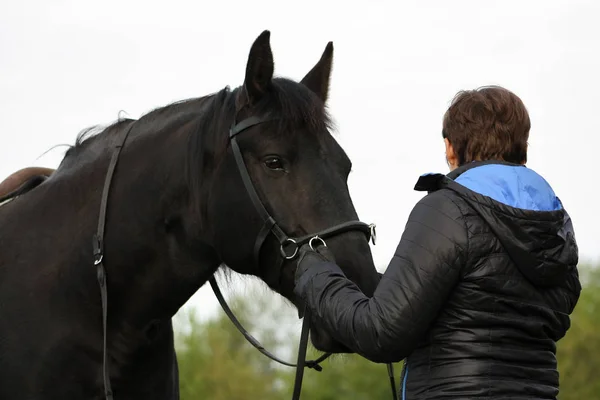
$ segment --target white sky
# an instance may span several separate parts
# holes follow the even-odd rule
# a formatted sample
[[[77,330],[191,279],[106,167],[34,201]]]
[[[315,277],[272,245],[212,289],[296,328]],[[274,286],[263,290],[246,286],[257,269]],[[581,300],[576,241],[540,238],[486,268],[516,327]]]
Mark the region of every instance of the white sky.
[[[600,84],[600,57],[598,52],[600,1],[316,1],[158,1],[1,1],[0,6],[0,179],[20,168],[33,165],[57,167],[66,148],[56,148],[40,158],[45,151],[58,144],[72,144],[79,130],[94,124],[113,122],[121,109],[134,119],[151,109],[179,100],[242,84],[249,46],[264,29],[270,29],[277,74],[299,79],[316,63],[329,39],[334,41],[334,64],[329,105],[338,127],[338,139],[354,162],[349,187],[361,220],[377,223],[379,239],[373,250],[377,266],[384,271],[395,249],[410,211],[422,194],[412,190],[418,176],[426,172],[447,172],[440,135],[442,116],[456,91],[489,84],[499,84],[517,93],[529,108],[532,124],[528,166],[542,174],[554,188],[573,218],[583,261],[600,259],[600,249],[595,245],[600,235],[596,181],[600,126],[598,115]],[[214,311],[217,303],[207,284],[187,304],[197,306],[205,317]]]

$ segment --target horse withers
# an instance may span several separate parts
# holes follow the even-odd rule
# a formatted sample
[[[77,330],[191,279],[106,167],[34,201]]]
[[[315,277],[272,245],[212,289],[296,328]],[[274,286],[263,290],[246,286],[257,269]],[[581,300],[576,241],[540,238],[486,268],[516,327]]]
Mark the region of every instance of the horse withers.
[[[207,96],[175,103],[148,113],[137,120],[121,120],[101,130],[93,128],[82,133],[54,173],[40,184],[0,208],[0,398],[39,399],[105,398],[102,370],[102,308],[92,249],[106,174],[114,149],[127,131],[107,198],[103,260],[106,269],[108,298],[107,351],[114,399],[178,399],[178,381],[171,317],[222,265],[238,273],[257,276],[302,310],[302,303],[292,294],[295,262],[281,257],[282,244],[274,234],[263,234],[264,222],[249,196],[231,146],[230,131],[235,124],[255,117],[261,120],[236,137],[247,171],[261,203],[280,229],[291,237],[300,237],[358,218],[346,185],[352,163],[330,133],[326,108],[333,52],[331,42],[316,65],[300,82],[273,76],[274,68],[268,30],[257,37],[250,51],[243,85],[233,90],[227,88]],[[351,229],[326,240],[343,270],[368,296],[372,294],[379,280],[365,234]],[[346,348],[313,323],[310,340],[319,351],[348,352]],[[265,236],[256,250],[258,234]]]

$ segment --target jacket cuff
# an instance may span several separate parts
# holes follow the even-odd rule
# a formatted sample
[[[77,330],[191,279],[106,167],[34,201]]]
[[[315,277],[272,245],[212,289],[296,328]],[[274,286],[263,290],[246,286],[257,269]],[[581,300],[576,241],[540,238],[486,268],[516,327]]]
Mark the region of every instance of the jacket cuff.
[[[340,276],[345,277],[345,276],[341,269],[337,264],[323,260],[315,260],[310,262],[310,265],[304,268],[304,270],[300,270],[301,266],[298,266],[298,270],[296,276],[296,283],[294,288],[294,292],[298,297],[304,298],[306,293],[306,288],[313,278],[318,275],[328,275],[321,278],[326,280],[329,277]]]

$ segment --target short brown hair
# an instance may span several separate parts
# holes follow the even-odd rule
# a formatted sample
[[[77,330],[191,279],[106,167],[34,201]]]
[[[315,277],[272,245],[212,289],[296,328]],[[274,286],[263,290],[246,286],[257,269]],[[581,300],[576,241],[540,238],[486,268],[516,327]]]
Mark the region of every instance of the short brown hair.
[[[530,119],[527,111],[521,99],[510,91],[498,86],[486,86],[478,89],[458,92],[444,116],[442,134],[452,145],[460,165],[473,161],[501,160],[518,164],[527,162],[527,144],[530,128]]]

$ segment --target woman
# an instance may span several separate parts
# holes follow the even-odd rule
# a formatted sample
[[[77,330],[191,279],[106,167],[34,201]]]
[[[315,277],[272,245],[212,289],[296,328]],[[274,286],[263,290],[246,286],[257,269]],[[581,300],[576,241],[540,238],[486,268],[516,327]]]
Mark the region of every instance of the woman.
[[[448,175],[432,174],[421,176],[414,190],[428,192],[412,210],[396,251],[372,298],[366,297],[341,271],[326,248],[320,246],[316,252],[304,245],[298,264],[295,293],[302,297],[313,314],[334,337],[350,349],[372,361],[381,363],[405,361],[401,382],[402,399],[555,399],[558,393],[559,379],[555,354],[556,342],[564,336],[570,325],[569,316],[576,304],[581,290],[577,269],[578,251],[570,218],[548,183],[534,171],[526,167],[530,121],[526,108],[516,95],[502,87],[485,87],[478,90],[459,92],[444,116],[442,135],[446,145],[446,157],[451,170]]]

